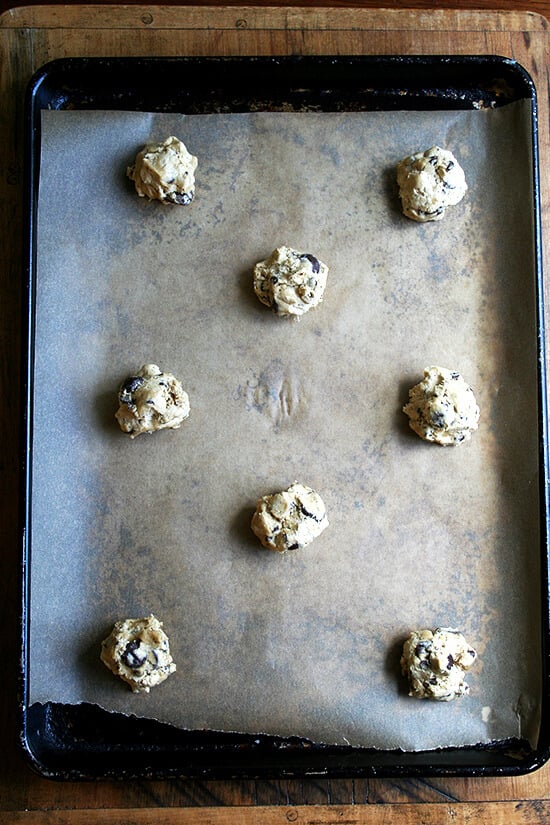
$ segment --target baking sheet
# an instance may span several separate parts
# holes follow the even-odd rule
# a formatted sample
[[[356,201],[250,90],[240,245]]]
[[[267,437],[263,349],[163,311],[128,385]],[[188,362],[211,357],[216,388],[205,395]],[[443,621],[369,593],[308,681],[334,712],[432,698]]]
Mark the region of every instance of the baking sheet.
[[[183,116],[95,112],[43,112],[38,218],[33,460],[30,673],[30,701],[88,702],[186,727],[306,736],[315,741],[413,750],[522,737],[536,739],[540,700],[540,607],[535,281],[530,102],[526,101],[487,111]],[[481,655],[469,679],[473,694],[448,706],[408,699],[398,671],[399,645],[413,627],[458,626]],[[458,368],[474,387],[483,414],[472,442],[450,450],[424,444],[409,431],[400,408],[427,364]],[[134,696],[98,662],[99,643],[116,619],[151,612],[164,621],[179,671],[149,696]],[[419,226],[400,216],[393,179],[395,163],[406,154],[436,143],[452,148],[465,168],[470,189],[465,201],[438,224]],[[311,252],[331,266],[326,297],[321,306],[296,324],[273,317],[251,294],[251,267],[281,242]],[[119,380],[150,360],[179,375],[191,398],[191,417],[181,430],[128,441],[113,421]],[[331,526],[309,549],[281,557],[259,547],[248,527],[256,498],[297,479],[318,489],[327,505]],[[174,209],[138,200],[123,172],[143,143],[174,132],[199,158],[196,201],[188,208]]]

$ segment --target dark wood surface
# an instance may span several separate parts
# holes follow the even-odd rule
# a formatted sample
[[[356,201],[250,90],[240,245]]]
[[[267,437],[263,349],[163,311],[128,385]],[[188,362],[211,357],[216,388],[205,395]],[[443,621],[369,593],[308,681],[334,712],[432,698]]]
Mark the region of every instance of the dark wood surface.
[[[17,536],[19,323],[21,278],[19,248],[22,214],[21,191],[22,180],[20,99],[31,70],[48,59],[67,54],[168,54],[172,48],[170,37],[177,33],[179,48],[200,51],[213,41],[222,53],[245,53],[253,42],[275,49],[299,48],[300,31],[269,33],[270,23],[277,15],[270,2],[255,2],[254,8],[265,7],[264,26],[244,34],[232,25],[206,41],[186,29],[190,11],[185,5],[167,7],[158,5],[42,6],[35,4],[15,8],[0,0],[0,11],[5,11],[0,24],[0,75],[2,102],[0,109],[0,193],[2,226],[0,256],[0,378],[2,382],[0,474],[0,580],[4,589],[0,603],[1,650],[0,711],[0,822],[59,823],[242,823],[383,823],[387,825],[486,823],[491,825],[550,822],[550,766],[522,778],[377,779],[363,780],[200,781],[54,782],[38,777],[27,768],[18,745],[17,694],[19,549]],[[541,142],[544,226],[548,237],[549,216],[548,65],[547,22],[527,13],[550,17],[550,0],[490,0],[434,3],[418,0],[412,9],[404,0],[385,5],[404,12],[398,19],[376,11],[380,6],[370,0],[351,7],[344,3],[278,3],[278,9],[300,6],[313,15],[320,6],[349,13],[355,31],[349,42],[353,50],[375,53],[497,53],[520,58],[536,77],[541,103]],[[327,50],[327,31],[316,33],[314,16],[306,48]],[[195,19],[218,19],[201,3],[195,3]],[[251,6],[238,16],[260,19]],[[233,2],[218,6],[217,11],[246,4]]]

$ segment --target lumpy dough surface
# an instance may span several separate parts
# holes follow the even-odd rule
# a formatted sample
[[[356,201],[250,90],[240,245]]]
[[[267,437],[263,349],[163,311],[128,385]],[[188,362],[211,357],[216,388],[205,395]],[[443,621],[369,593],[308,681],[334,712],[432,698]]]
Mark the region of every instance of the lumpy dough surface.
[[[111,671],[129,685],[134,693],[149,692],[151,688],[163,682],[177,668],[170,653],[169,640],[162,627],[162,623],[152,614],[145,618],[127,619],[116,622],[110,635],[101,644],[101,660]]]
[[[251,524],[252,530],[266,548],[280,552],[299,549],[308,545],[323,532],[329,524],[324,503],[319,495],[312,489],[296,482],[286,490],[262,497],[258,502]]]
[[[469,687],[464,680],[465,672],[471,668],[477,657],[477,653],[466,641],[461,632],[452,629],[438,628],[434,631],[428,630],[413,630],[404,644],[401,659],[402,674],[407,676],[409,684],[409,696],[421,699],[432,699],[440,701],[450,701],[469,692]]]
[[[458,372],[435,366],[424,369],[424,379],[410,390],[408,403],[403,407],[403,411],[408,415],[410,427],[424,440],[437,443],[444,446],[458,444],[469,439],[473,431],[477,429],[480,412],[472,389]]]
[[[197,166],[197,158],[189,153],[184,143],[174,136],[170,136],[164,142],[147,144],[137,155],[133,166],[128,167],[127,172],[128,177],[134,181],[136,191],[140,197],[146,197],[151,200],[158,200],[167,204],[187,205],[193,200],[195,192],[195,178],[194,174]]]
[[[434,146],[424,152],[420,152],[404,158],[397,166],[397,179],[403,212],[408,217],[419,222],[434,221],[442,219],[448,206],[457,205],[465,195],[467,188],[464,172],[455,157],[450,151]]]
[[[271,308],[278,316],[301,316],[321,302],[327,282],[328,266],[311,254],[299,252],[287,246],[280,246],[265,260],[257,263],[254,268],[254,291],[260,301]]]
[[[127,378],[119,389],[119,408],[116,413],[116,418],[121,429],[133,438],[143,433],[148,433],[167,428],[176,429],[189,416],[190,408],[188,395],[183,389],[180,381],[171,374],[162,372],[156,364],[146,364],[134,375]]]

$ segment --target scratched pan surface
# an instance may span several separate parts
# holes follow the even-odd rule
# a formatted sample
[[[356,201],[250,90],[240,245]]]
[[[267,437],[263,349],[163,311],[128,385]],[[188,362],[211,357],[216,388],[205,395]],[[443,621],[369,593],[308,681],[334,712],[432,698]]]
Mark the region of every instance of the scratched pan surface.
[[[384,775],[471,775],[515,774],[537,769],[547,758],[549,749],[548,696],[548,571],[546,481],[547,475],[545,378],[543,365],[542,274],[536,135],[536,100],[533,84],[520,66],[506,59],[481,57],[307,58],[70,59],[53,62],[39,71],[29,85],[27,104],[28,216],[28,265],[26,284],[27,357],[23,373],[26,438],[22,454],[24,497],[22,516],[22,743],[33,767],[46,776],[59,779],[122,777],[271,777],[317,775],[336,777]],[[509,739],[488,745],[412,752],[318,745],[298,738],[284,739],[270,736],[182,730],[159,722],[105,711],[96,705],[29,704],[29,570],[32,563],[29,530],[32,501],[32,403],[34,347],[36,223],[40,146],[41,110],[117,110],[203,114],[259,111],[334,112],[495,108],[518,100],[531,101],[534,162],[533,201],[536,252],[533,276],[538,303],[539,459],[542,646],[541,656],[542,714],[538,743],[534,746],[522,739]]]

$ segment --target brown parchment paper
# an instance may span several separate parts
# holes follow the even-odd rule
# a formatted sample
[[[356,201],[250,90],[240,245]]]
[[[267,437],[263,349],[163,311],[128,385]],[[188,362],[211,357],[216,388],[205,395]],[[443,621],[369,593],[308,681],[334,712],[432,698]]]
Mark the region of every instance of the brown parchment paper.
[[[536,737],[541,682],[536,329],[534,286],[532,156],[529,102],[494,110],[327,114],[270,113],[194,116],[101,112],[44,112],[38,217],[34,403],[30,647],[30,701],[87,702],[185,727],[306,736],[318,742],[410,749],[469,744],[519,735]],[[448,704],[410,700],[399,672],[400,647],[411,628],[459,627],[481,656],[469,679],[472,695]],[[459,370],[473,387],[481,408],[480,427],[470,442],[453,449],[426,444],[411,432],[401,408],[411,387],[431,363]],[[164,622],[178,671],[149,695],[134,695],[99,662],[100,642],[117,619],[151,613]],[[316,255],[331,267],[324,303],[298,322],[280,320],[255,299],[251,285],[252,265],[283,243]],[[418,225],[400,215],[394,165],[405,155],[436,144],[452,149],[465,169],[470,190],[440,223]],[[147,361],[177,375],[190,395],[191,416],[181,429],[128,440],[114,423],[118,383]],[[309,548],[282,556],[262,549],[248,527],[256,500],[297,480],[316,488],[326,502],[331,526]],[[137,198],[124,172],[145,141],[177,134],[199,158],[196,200],[188,207],[169,207]]]

